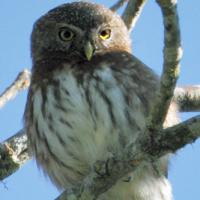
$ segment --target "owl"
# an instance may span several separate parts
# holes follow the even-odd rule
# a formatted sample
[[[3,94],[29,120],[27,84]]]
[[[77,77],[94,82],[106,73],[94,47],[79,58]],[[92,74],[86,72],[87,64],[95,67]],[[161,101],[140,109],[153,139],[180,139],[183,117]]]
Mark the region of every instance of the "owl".
[[[38,166],[42,168],[44,172],[59,189],[64,190],[82,181],[91,171],[92,166],[99,160],[104,160],[121,152],[130,142],[134,142],[140,133],[144,130],[149,113],[156,96],[156,92],[159,87],[159,80],[155,73],[131,54],[131,42],[127,28],[120,16],[103,6],[88,2],[75,2],[62,5],[50,11],[39,19],[34,26],[31,39],[31,52],[33,63],[31,83],[24,117],[28,138],[29,149],[36,159]],[[154,169],[150,163],[131,173],[118,182],[115,186],[105,193],[98,197],[98,200],[172,200],[171,187],[166,177],[168,165],[168,155],[159,159],[158,168],[162,174],[159,178],[155,174]],[[164,123],[164,127],[172,126],[178,122],[176,105],[171,105]]]

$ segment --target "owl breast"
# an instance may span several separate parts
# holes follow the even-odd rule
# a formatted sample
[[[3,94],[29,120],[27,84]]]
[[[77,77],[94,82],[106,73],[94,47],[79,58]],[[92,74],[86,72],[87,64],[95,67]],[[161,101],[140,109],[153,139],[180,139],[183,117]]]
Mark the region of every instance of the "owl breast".
[[[146,120],[153,102],[155,98],[158,87],[158,80],[156,75],[152,71],[131,55],[123,52],[116,52],[114,53],[106,53],[100,57],[95,57],[90,61],[85,61],[71,64],[70,62],[54,62],[44,61],[35,64],[32,76],[32,80],[28,98],[27,108],[25,113],[26,125],[29,140],[29,147],[36,158],[38,164],[50,178],[53,183],[60,189],[66,189],[75,184],[83,180],[90,172],[92,167],[97,160],[105,160],[121,151],[126,145],[135,140],[140,132],[144,130]],[[130,200],[136,199],[141,200],[147,199],[152,200],[161,200],[159,199],[171,200],[171,192],[170,185],[164,175],[159,178],[155,176],[154,169],[150,163],[128,176],[133,177],[133,181],[129,183],[123,181],[119,181],[114,188],[101,195],[97,200],[119,200],[123,199]],[[169,109],[164,126],[169,126],[177,123],[177,116],[173,104]],[[168,164],[168,155],[158,161],[159,170],[164,174],[166,173]]]
[[[123,149],[125,145],[136,138],[139,131],[144,127],[145,123],[146,113],[141,112],[143,103],[139,97],[132,91],[127,92],[128,82],[130,81],[128,75],[124,80],[120,82],[116,78],[113,71],[109,68],[105,68],[95,70],[89,73],[85,73],[81,83],[73,70],[69,70],[69,66],[65,64],[62,69],[54,72],[54,80],[57,85],[49,84],[45,90],[41,88],[36,87],[32,97],[33,107],[33,121],[32,126],[33,134],[30,135],[30,144],[35,152],[38,164],[42,166],[44,170],[59,187],[64,188],[81,180],[89,173],[92,165],[98,160],[106,159],[108,154],[115,154]],[[129,97],[129,102],[126,101]],[[45,140],[45,146],[43,143]]]

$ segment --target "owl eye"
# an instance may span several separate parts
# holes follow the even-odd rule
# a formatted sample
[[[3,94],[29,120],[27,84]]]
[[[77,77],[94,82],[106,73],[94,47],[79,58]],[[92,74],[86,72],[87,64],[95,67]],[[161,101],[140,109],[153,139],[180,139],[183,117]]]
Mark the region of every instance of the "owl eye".
[[[110,38],[111,32],[111,30],[110,29],[106,29],[102,31],[101,30],[100,36],[99,34],[100,39],[104,40]]]
[[[59,35],[60,39],[64,41],[69,41],[74,37],[74,33],[72,31],[63,29],[64,30],[60,30]]]

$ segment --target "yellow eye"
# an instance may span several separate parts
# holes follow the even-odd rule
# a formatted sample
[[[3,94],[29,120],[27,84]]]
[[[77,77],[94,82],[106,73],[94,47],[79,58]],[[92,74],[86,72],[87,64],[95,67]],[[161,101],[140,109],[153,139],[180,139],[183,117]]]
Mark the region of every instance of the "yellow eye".
[[[74,37],[74,33],[73,32],[69,30],[64,29],[60,31],[59,34],[60,39],[64,41],[69,41]]]
[[[111,30],[110,29],[106,29],[102,31],[101,30],[100,36],[99,34],[100,39],[104,40],[110,38],[111,32]]]

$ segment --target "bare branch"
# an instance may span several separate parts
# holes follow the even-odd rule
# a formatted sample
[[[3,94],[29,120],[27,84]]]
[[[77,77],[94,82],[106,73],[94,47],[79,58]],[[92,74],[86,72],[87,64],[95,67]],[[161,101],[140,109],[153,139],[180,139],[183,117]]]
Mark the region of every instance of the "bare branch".
[[[133,143],[124,149],[123,152],[112,158],[111,158],[107,164],[107,168],[105,170],[105,165],[98,166],[99,170],[97,171],[106,171],[106,173],[102,175],[93,171],[83,182],[76,185],[66,191],[57,198],[57,200],[86,200],[84,199],[91,200],[96,199],[101,194],[105,192],[115,184],[119,180],[123,177],[128,173],[133,171],[145,164],[146,162],[150,162],[155,161],[161,157],[169,153],[172,153],[185,146],[186,144],[194,142],[200,135],[200,115],[187,121],[166,129],[161,130],[155,133],[156,137],[153,145],[146,134],[141,134],[137,141]]]
[[[129,0],[129,1],[125,10],[122,16],[122,18],[124,21],[126,25],[130,32],[133,29],[139,17],[143,7],[145,5],[146,1],[147,0]]]
[[[4,142],[0,144],[0,180],[2,180],[12,174],[16,171],[27,162],[30,158],[30,157],[27,152],[27,138],[25,130],[24,129],[19,132]]]
[[[129,0],[119,0],[118,2],[113,5],[110,9],[113,11],[116,11],[117,10],[127,2]]]
[[[164,19],[165,35],[164,60],[164,68],[160,83],[160,89],[158,93],[157,97],[147,121],[146,133],[155,131],[161,129],[170,103],[173,96],[174,89],[176,85],[176,82],[178,77],[180,65],[180,60],[182,56],[182,51],[180,39],[180,33],[178,20],[178,16],[176,6],[176,2],[173,0],[157,0],[162,10],[163,15]]]
[[[173,99],[179,106],[180,111],[184,112],[193,111],[200,111],[200,85],[195,85],[197,86],[176,86],[174,93],[174,95]]]
[[[6,90],[0,97],[0,109],[10,100],[14,98],[15,98],[15,97],[20,91],[25,89],[29,87],[30,82],[30,78],[31,72],[28,70],[26,69],[22,71],[18,76],[14,83],[8,88]]]
[[[173,153],[188,144],[191,143],[195,142],[196,139],[200,137],[200,115],[197,116],[192,118],[184,122],[169,128],[163,129],[163,130],[156,133],[158,136],[154,138],[153,145],[151,140],[151,144],[148,144],[147,141],[142,141],[141,139],[141,143],[143,143],[141,148],[143,149],[149,154],[153,156],[154,154],[156,157],[156,159],[165,155],[169,153]]]

